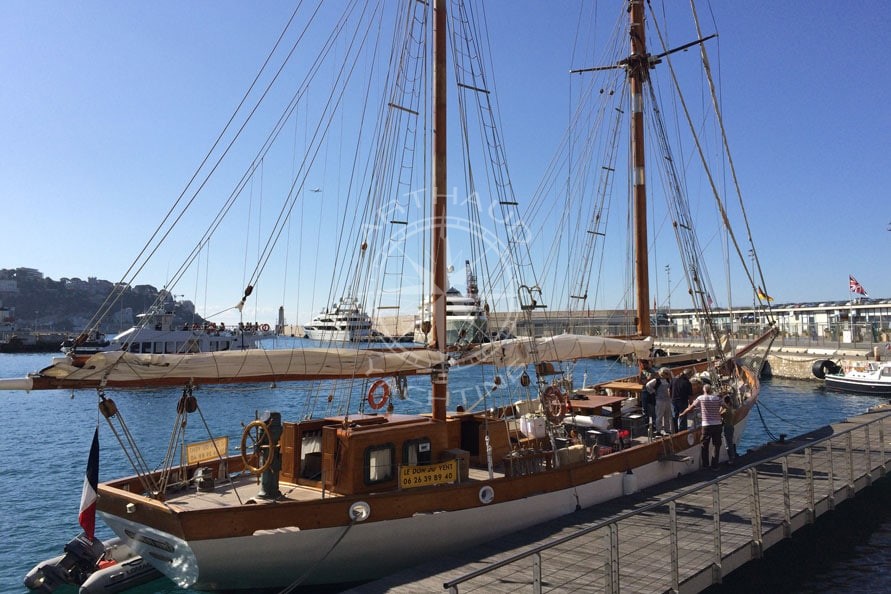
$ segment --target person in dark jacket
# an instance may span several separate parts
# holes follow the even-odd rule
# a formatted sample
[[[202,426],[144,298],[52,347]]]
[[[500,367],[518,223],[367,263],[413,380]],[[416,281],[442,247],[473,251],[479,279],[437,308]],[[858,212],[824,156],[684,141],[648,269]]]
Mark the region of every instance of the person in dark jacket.
[[[692,386],[689,378],[692,374],[692,370],[686,369],[673,380],[671,389],[672,411],[672,422],[673,432],[676,432],[687,429],[687,416],[679,414],[690,404],[690,398],[692,394]]]

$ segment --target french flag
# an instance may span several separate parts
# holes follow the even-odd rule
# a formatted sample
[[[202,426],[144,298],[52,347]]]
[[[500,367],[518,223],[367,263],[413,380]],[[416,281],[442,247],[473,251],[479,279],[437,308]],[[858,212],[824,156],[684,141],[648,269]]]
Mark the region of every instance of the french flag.
[[[87,536],[92,542],[95,537],[97,490],[98,486],[99,462],[99,452],[98,425],[92,440],[80,504],[79,523]]]

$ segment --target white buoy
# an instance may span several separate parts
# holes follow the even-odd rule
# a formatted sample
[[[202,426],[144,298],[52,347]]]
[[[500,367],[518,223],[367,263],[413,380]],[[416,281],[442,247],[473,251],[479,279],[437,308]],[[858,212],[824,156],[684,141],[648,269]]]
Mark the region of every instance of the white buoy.
[[[636,493],[637,489],[637,484],[636,477],[630,469],[623,475],[623,483],[622,481],[624,495],[630,495]]]

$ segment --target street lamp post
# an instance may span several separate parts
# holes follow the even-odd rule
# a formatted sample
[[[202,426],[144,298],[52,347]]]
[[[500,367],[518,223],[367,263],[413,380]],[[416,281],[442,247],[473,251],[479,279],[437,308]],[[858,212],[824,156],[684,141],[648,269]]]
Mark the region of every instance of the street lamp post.
[[[667,277],[667,305],[669,316],[671,312],[671,295],[672,289],[671,291],[670,268],[670,264],[666,264],[665,269]]]

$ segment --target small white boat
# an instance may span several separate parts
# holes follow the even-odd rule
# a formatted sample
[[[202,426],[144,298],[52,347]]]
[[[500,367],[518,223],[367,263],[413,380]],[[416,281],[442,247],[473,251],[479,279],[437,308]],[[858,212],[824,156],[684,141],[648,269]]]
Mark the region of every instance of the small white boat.
[[[813,374],[820,379],[824,379],[826,388],[840,391],[864,394],[886,396],[891,395],[891,361],[881,362],[867,362],[845,368],[830,360],[821,360],[815,362],[812,368]]]
[[[79,594],[116,594],[159,578],[163,575],[134,552],[117,537],[103,542],[90,540],[82,533],[66,544],[64,554],[38,563],[25,575],[24,585],[32,591],[50,593],[61,587],[68,585],[79,586]]]

